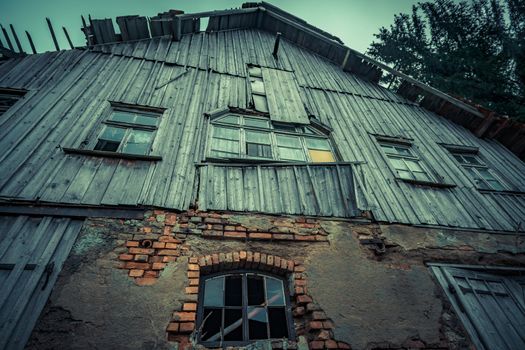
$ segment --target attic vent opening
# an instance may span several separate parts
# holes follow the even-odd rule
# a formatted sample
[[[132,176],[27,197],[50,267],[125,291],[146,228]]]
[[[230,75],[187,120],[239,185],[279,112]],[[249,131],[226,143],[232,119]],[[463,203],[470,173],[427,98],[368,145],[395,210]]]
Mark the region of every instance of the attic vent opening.
[[[207,29],[210,17],[201,17],[200,20],[200,32],[205,32]]]

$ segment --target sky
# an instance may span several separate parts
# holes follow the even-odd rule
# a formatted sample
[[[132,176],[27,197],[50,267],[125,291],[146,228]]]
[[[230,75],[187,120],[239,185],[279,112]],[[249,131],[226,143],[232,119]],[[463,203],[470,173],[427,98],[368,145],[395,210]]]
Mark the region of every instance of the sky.
[[[247,0],[103,0],[0,0],[0,24],[10,32],[9,24],[13,25],[26,52],[30,52],[30,47],[24,31],[28,31],[32,37],[38,52],[55,50],[46,22],[46,16],[51,19],[61,49],[69,48],[62,27],[66,27],[75,46],[85,46],[85,39],[81,29],[81,14],[86,18],[89,14],[94,18],[113,18],[116,33],[120,32],[114,18],[123,15],[142,15],[150,17],[170,9],[179,9],[187,13],[238,8]],[[270,0],[269,2],[319,28],[339,37],[347,46],[364,53],[374,39],[373,35],[383,26],[388,27],[393,21],[394,14],[410,12],[412,5],[422,0]],[[4,46],[8,46],[2,33],[0,39]],[[15,45],[12,36],[10,41]]]

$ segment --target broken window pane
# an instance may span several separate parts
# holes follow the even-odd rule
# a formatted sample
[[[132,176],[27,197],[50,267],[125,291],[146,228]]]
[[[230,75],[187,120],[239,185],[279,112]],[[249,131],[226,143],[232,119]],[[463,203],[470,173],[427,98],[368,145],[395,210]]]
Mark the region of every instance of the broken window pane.
[[[251,340],[264,339],[268,339],[268,321],[266,309],[263,307],[248,307],[248,317],[249,339]]]
[[[262,71],[260,67],[258,67],[252,66],[248,68],[249,72],[249,75],[252,77],[262,77]]]
[[[254,275],[247,275],[248,297],[248,305],[262,305],[265,303],[264,286],[264,281],[263,277]]]
[[[288,338],[288,326],[286,318],[286,312],[284,307],[282,308],[268,308],[268,312],[270,331],[270,338]]]
[[[115,152],[118,148],[120,144],[126,133],[126,129],[109,126],[105,126],[103,133],[100,136],[98,141],[94,148],[96,150]]]
[[[266,277],[266,287],[267,299],[268,305],[275,306],[284,306],[285,304],[283,285],[282,281],[277,279]]]
[[[242,306],[242,275],[234,275],[232,276],[226,276],[225,281],[225,306]]]
[[[242,309],[224,309],[224,341],[243,341],[242,313]]]
[[[216,277],[218,278],[207,279],[205,285],[204,302],[204,306],[215,306],[219,307],[224,305],[224,277]]]
[[[202,327],[201,340],[207,341],[211,341],[220,340],[220,336],[222,321],[222,309],[211,309],[205,308],[203,315],[203,321],[204,323]]]

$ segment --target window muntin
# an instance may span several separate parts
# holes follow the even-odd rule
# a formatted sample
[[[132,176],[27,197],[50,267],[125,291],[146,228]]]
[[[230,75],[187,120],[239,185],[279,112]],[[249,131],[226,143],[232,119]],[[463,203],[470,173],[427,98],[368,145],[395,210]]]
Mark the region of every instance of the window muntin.
[[[298,126],[291,124],[274,123],[267,118],[261,117],[234,115],[234,114],[217,118],[211,122],[211,140],[208,154],[212,157],[226,158],[269,159],[300,162],[336,162],[335,153],[327,136],[307,126]]]
[[[380,141],[380,145],[387,156],[391,165],[401,179],[422,181],[425,182],[434,182],[434,180],[428,172],[423,166],[421,161],[417,155],[416,156],[409,145],[391,143]]]
[[[452,152],[451,153],[454,158],[467,172],[469,176],[474,182],[479,189],[488,190],[498,190],[496,191],[506,190],[506,188],[503,184],[492,172],[479,156],[478,154],[474,153]]]
[[[10,108],[25,95],[26,91],[21,90],[1,89],[0,90],[0,116],[4,114]]]
[[[204,278],[203,289],[199,303],[199,323],[198,328],[203,330],[199,333],[199,341],[208,346],[227,345],[236,345],[247,344],[253,341],[264,339],[280,339],[289,337],[291,330],[290,325],[292,320],[289,310],[289,303],[286,294],[286,285],[282,279],[264,274],[245,272],[237,272],[233,273]]]
[[[160,119],[158,114],[121,109],[115,109],[104,122],[103,127],[93,147],[93,150],[121,153],[140,155],[148,155],[150,152],[156,129]]]

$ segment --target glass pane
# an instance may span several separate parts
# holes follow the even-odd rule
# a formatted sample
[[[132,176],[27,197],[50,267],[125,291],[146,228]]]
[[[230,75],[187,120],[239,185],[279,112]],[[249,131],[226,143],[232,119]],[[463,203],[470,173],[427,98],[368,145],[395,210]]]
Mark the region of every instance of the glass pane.
[[[120,142],[109,141],[103,140],[98,140],[97,144],[95,145],[94,150],[106,151],[111,152],[116,152],[120,144]]]
[[[313,138],[305,138],[307,145],[307,147],[311,149],[324,150],[331,150],[330,144],[329,143],[327,139]]]
[[[284,308],[269,308],[268,313],[270,329],[270,338],[288,338],[288,327],[286,319],[286,313]]]
[[[305,155],[302,149],[297,149],[281,147],[279,149],[280,159],[287,160],[293,160],[304,161],[306,160]]]
[[[262,77],[262,71],[260,67],[250,67],[248,68],[249,72],[249,75],[252,77]]]
[[[335,162],[335,159],[331,151],[313,150],[309,150],[309,153],[312,160],[312,162],[320,163],[327,162]]]
[[[505,190],[505,188],[499,181],[495,180],[492,180],[488,181],[489,185],[495,190]]]
[[[243,341],[242,313],[242,309],[224,309],[224,341]]]
[[[204,306],[211,306],[220,307],[224,306],[224,277],[218,277],[216,278],[208,279],[205,281],[204,298]]]
[[[307,127],[303,127],[302,126],[301,131],[306,134],[316,135],[317,133],[314,132],[314,131]]]
[[[397,171],[397,172],[400,178],[407,179],[416,179],[410,171],[398,170]]]
[[[221,335],[220,330],[221,332],[222,320],[222,309],[214,309],[204,308],[203,319],[202,331],[201,336],[201,340],[206,341],[216,341],[220,340]]]
[[[135,120],[135,124],[151,126],[156,126],[157,124],[157,117],[146,115],[137,115]]]
[[[250,131],[246,130],[246,141],[249,142],[253,143],[270,144],[270,134],[267,132]]]
[[[229,124],[239,125],[240,121],[240,120],[239,116],[233,115],[230,115],[223,117],[216,120],[217,122]]]
[[[247,275],[248,295],[248,305],[258,305],[262,306],[265,302],[264,287],[264,281],[263,277],[258,276],[254,275]]]
[[[463,157],[459,154],[452,154],[455,159],[460,163],[466,163],[463,159]]]
[[[255,118],[244,117],[244,123],[246,126],[264,128],[269,128],[269,122],[268,120]]]
[[[277,144],[280,146],[284,146],[294,148],[302,148],[302,146],[299,137],[295,136],[292,136],[277,134]]]
[[[425,173],[423,172],[413,172],[414,177],[418,180],[423,181],[431,181],[430,177]]]
[[[478,169],[479,174],[481,175],[483,179],[488,180],[496,180],[493,175],[492,175],[488,169]]]
[[[285,124],[273,123],[273,125],[274,129],[279,130],[281,130],[291,132],[296,132],[296,126],[291,124]]]
[[[388,145],[382,144],[380,145],[381,147],[386,153],[397,154],[397,153],[394,148],[395,147]]]
[[[114,121],[128,123],[133,123],[135,118],[135,114],[133,113],[126,112],[122,111],[114,111],[110,116],[109,120]]]
[[[247,143],[246,146],[246,152],[248,156],[253,157],[267,158],[269,159],[273,158],[272,156],[271,147],[270,145],[266,145],[251,143]]]
[[[254,101],[255,109],[258,111],[266,113],[269,112],[268,105],[267,101],[266,96],[259,95],[253,94],[252,96]]]
[[[111,141],[121,141],[125,135],[126,129],[109,126],[106,126],[102,134],[99,138],[100,139]]]
[[[264,84],[262,78],[255,77],[251,77],[250,80],[252,92],[255,93],[265,95],[265,89]]]
[[[217,138],[232,140],[239,140],[240,131],[239,129],[235,129],[215,126],[214,129],[214,137]]]
[[[389,157],[391,163],[393,167],[397,170],[408,170],[408,168],[404,161],[402,159],[391,157]]]
[[[420,165],[418,161],[409,160],[405,159],[405,163],[406,163],[409,169],[409,170],[419,172],[424,172]]]
[[[397,154],[401,155],[405,155],[410,156],[412,155],[411,151],[406,147],[399,146],[395,146],[394,148]]]
[[[268,339],[267,318],[267,313],[265,308],[261,307],[248,307],[248,320],[249,336],[249,340],[264,339]]]
[[[475,156],[471,155],[463,155],[463,158],[466,163],[477,165],[482,165],[482,164]]]
[[[277,279],[266,277],[266,287],[267,301],[268,305],[272,306],[284,306],[285,304],[283,285],[282,281]]]
[[[123,153],[140,154],[145,154],[149,153],[150,145],[153,136],[152,132],[140,130],[132,130],[128,139],[122,150]]]
[[[225,306],[242,306],[242,276],[238,275],[231,276],[226,276],[225,281]]]
[[[230,154],[234,154],[238,155],[239,153],[239,142],[237,141],[233,141],[221,139],[219,139],[213,138],[212,150],[217,151],[225,152]]]

